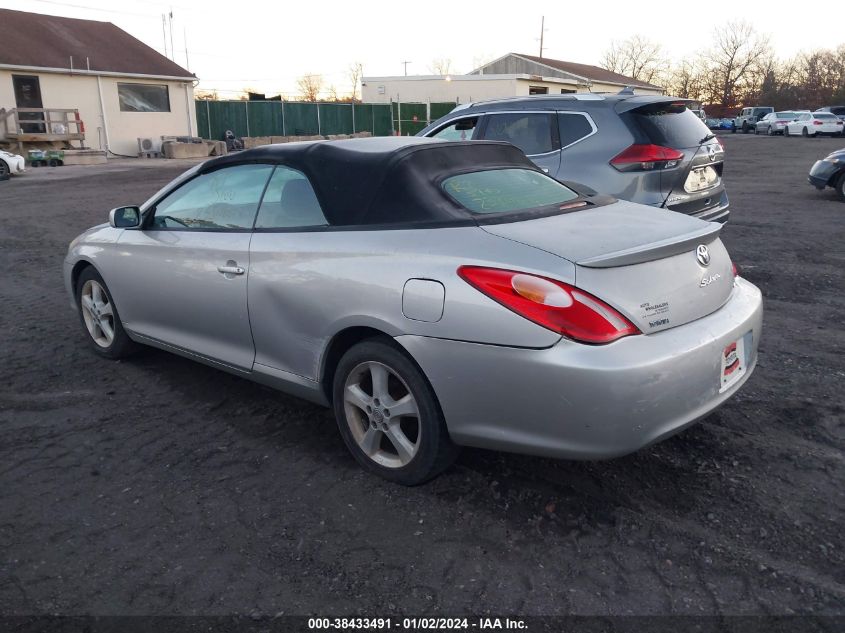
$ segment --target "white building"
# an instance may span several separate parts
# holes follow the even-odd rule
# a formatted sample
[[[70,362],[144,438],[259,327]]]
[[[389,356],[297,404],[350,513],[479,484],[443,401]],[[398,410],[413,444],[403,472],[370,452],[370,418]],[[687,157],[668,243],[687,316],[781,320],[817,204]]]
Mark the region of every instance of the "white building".
[[[363,77],[362,101],[367,102],[451,102],[464,103],[509,97],[539,94],[562,94],[580,92],[617,92],[629,86],[637,94],[664,94],[664,88],[594,66],[521,54],[510,53],[464,75]]]
[[[10,10],[0,9],[0,143],[37,142],[71,143],[131,156],[138,154],[137,137],[196,136],[193,89],[197,77],[111,23],[67,18]]]

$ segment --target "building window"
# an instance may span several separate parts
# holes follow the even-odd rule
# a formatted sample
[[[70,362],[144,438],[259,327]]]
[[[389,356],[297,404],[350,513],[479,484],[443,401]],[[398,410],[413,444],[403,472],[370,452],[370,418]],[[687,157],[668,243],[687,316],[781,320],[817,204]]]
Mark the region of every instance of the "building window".
[[[529,86],[529,95],[535,95],[548,94],[548,87],[536,86]]]
[[[574,89],[565,89],[563,88],[559,90],[561,94],[566,94],[575,93],[578,92]]]
[[[121,112],[170,112],[170,105],[168,89],[167,85],[161,85],[126,83],[118,83],[118,94]]]

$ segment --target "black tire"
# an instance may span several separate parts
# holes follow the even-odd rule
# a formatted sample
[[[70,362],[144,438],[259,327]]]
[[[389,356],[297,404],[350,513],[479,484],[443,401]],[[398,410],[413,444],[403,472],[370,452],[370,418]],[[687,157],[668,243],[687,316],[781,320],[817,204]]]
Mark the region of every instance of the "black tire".
[[[845,172],[841,172],[839,176],[834,187],[838,197],[840,201],[845,202]]]
[[[459,453],[459,448],[451,441],[442,411],[432,388],[424,374],[404,352],[388,340],[374,338],[362,342],[349,349],[338,363],[332,386],[333,408],[340,433],[348,449],[363,468],[390,481],[408,486],[419,485],[435,477],[452,464]],[[377,391],[371,382],[369,393],[364,382],[359,386],[374,409],[369,413],[355,404],[346,402],[345,396],[348,380],[355,384],[356,376],[366,376],[368,369],[361,369],[373,365],[383,366],[390,372],[391,398],[406,391],[415,401],[418,414],[402,421],[388,417],[390,413],[376,397]],[[400,425],[405,438],[414,442],[414,455],[406,464],[389,466],[378,462],[376,458],[400,461],[399,452],[387,432],[388,424]],[[357,425],[356,434],[367,436],[373,433],[376,456],[372,457],[365,452],[353,434],[353,425]],[[351,409],[351,415],[347,416],[347,409]],[[405,427],[406,422],[410,423],[410,428]],[[385,432],[379,431],[381,424]]]
[[[51,167],[55,167],[59,166],[59,161],[56,159],[50,159],[48,162],[48,166]]]
[[[731,133],[734,134],[738,131],[737,130],[735,123],[732,123],[731,126]]]
[[[747,121],[744,121],[742,125],[742,130],[743,134],[747,134],[749,129],[749,127]]]
[[[773,136],[774,134],[773,128],[770,124],[767,129],[767,135],[769,136]]]
[[[4,160],[0,159],[0,180],[7,180],[10,176],[10,168]]]
[[[809,136],[808,128],[804,127],[802,130],[802,136],[806,138]]]
[[[82,328],[91,349],[96,353],[104,358],[115,359],[123,358],[136,351],[138,346],[127,335],[122,325],[117,308],[105,283],[100,275],[93,266],[88,266],[80,274],[76,284],[75,292],[76,304]],[[113,332],[113,336],[110,342],[106,341],[105,330],[100,330],[104,335],[99,342],[94,337],[86,321],[85,308],[83,308],[83,293],[88,282],[98,285],[104,292],[111,310],[110,317],[104,314],[101,318],[109,323]]]
[[[754,129],[754,133],[755,135],[759,135],[759,131],[756,125],[755,125]]]

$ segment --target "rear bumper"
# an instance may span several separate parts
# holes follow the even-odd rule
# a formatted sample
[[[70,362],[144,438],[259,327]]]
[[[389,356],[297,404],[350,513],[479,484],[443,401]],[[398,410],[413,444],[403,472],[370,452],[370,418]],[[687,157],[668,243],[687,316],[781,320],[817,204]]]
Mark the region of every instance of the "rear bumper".
[[[832,177],[845,167],[843,165],[822,160],[817,160],[812,167],[808,175],[808,182],[815,187],[819,189],[823,189],[830,184]]]
[[[415,336],[401,336],[396,339],[413,356],[428,377],[438,397],[453,441],[463,445],[562,458],[587,459],[609,458],[630,453],[677,432],[712,412],[740,389],[755,368],[762,325],[762,298],[758,288],[739,278],[728,302],[715,313],[688,324],[650,335],[631,336],[605,346],[582,345],[563,339],[551,348],[538,350],[509,348]],[[720,394],[721,355],[726,346],[740,338],[744,338],[747,372],[738,382]]]
[[[704,200],[698,199],[691,201],[672,205],[665,207],[676,212],[684,213],[703,220],[724,223],[729,219],[730,213],[730,202],[726,191],[723,187],[720,191],[714,192],[713,196]]]

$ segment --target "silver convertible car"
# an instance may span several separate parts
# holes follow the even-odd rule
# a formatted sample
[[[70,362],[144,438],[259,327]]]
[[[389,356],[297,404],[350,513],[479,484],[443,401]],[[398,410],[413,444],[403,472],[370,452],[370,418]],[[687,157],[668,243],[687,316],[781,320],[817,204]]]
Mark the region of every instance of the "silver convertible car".
[[[122,358],[138,344],[154,345],[333,408],[345,444],[364,468],[408,486],[426,481],[449,466],[461,445],[564,458],[591,459],[624,455],[679,431],[719,407],[741,387],[755,367],[762,320],[761,293],[737,274],[719,236],[721,225],[568,187],[544,174],[515,147],[501,142],[456,142],[396,137],[267,146],[211,160],[186,172],[142,205],[112,209],[108,223],[90,229],[71,242],[64,267],[65,283],[92,349],[106,358]]]

